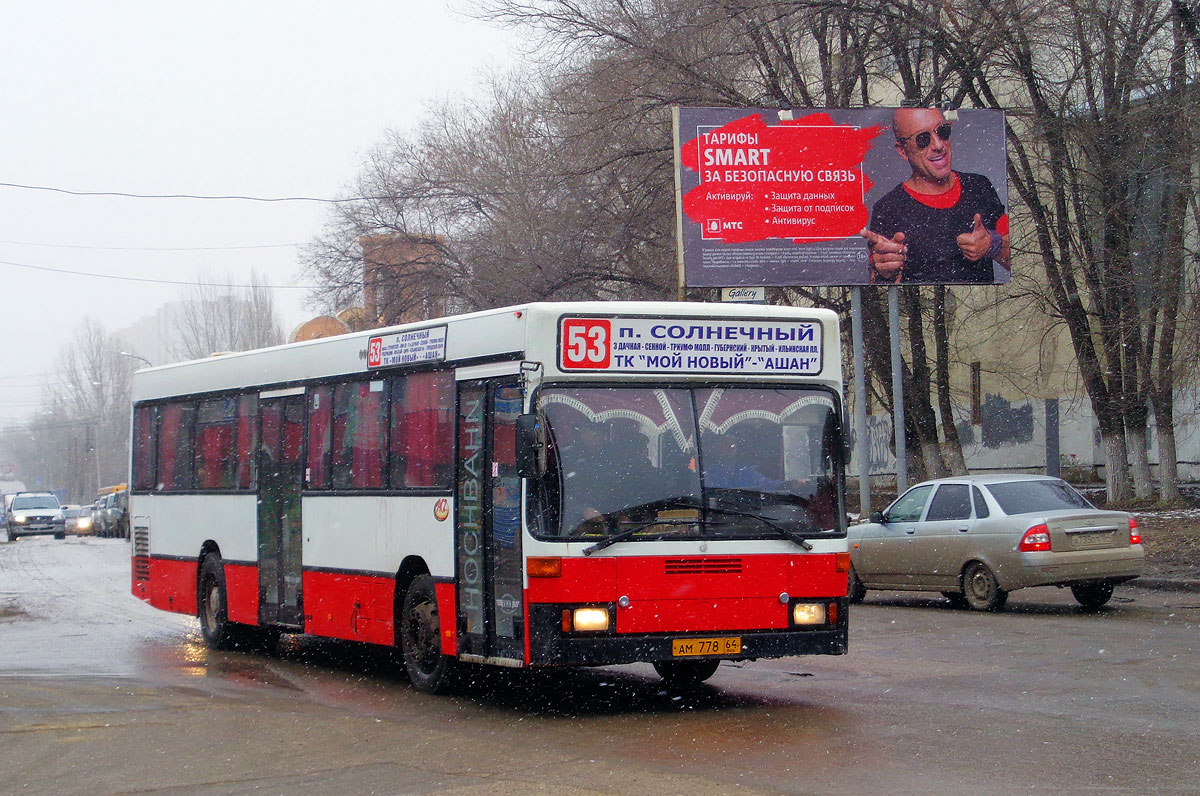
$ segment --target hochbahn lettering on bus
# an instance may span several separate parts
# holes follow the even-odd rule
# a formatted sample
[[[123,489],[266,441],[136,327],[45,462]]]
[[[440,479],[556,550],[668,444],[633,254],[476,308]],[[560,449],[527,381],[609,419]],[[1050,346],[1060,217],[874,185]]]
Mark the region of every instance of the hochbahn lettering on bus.
[[[560,324],[559,345],[559,368],[564,371],[576,371],[820,375],[823,361],[823,343],[820,323],[813,321],[761,321],[698,319],[592,318],[563,318]]]

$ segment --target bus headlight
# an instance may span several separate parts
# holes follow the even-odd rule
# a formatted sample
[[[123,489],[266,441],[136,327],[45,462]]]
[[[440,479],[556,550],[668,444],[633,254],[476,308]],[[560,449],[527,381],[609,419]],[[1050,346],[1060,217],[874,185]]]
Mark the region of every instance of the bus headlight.
[[[609,629],[610,623],[609,611],[605,608],[597,607],[582,607],[574,609],[572,616],[573,629],[577,631],[588,632],[605,631]]]
[[[801,626],[821,625],[826,623],[826,606],[822,603],[795,603],[792,608],[792,618],[794,625]]]

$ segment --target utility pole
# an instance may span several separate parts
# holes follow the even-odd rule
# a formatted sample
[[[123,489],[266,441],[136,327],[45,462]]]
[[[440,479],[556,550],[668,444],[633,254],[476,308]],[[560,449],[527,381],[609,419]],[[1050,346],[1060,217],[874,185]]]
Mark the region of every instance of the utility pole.
[[[98,492],[101,486],[101,472],[98,442],[99,432],[99,421],[96,420],[94,426],[87,427],[87,436],[86,440],[93,457],[95,465],[95,470],[96,492]]]

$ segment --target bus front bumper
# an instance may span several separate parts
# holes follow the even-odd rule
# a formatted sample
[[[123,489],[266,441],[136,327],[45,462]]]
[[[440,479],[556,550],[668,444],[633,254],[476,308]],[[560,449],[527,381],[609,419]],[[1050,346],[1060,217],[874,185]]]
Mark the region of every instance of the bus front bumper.
[[[845,601],[840,601],[839,621],[835,625],[809,629],[762,629],[739,631],[688,632],[657,634],[588,634],[563,632],[560,625],[560,608],[552,606],[530,606],[531,637],[530,642],[530,665],[607,665],[687,659],[691,657],[730,660],[746,660],[804,655],[842,655],[848,650],[848,630]],[[716,654],[681,657],[676,655],[674,642],[685,639],[723,639],[736,638],[740,640],[740,653]]]

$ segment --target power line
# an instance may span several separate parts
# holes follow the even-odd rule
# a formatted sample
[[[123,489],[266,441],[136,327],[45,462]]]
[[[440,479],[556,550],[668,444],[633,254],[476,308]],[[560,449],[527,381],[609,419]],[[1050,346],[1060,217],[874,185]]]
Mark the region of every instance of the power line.
[[[5,265],[39,271],[56,273],[135,282],[178,285],[227,288],[251,288],[258,287],[270,289],[293,289],[314,290],[316,286],[306,285],[257,285],[201,282],[190,280],[174,280],[136,277],[97,273],[47,267],[9,261],[0,260],[0,265]]]
[[[146,251],[157,252],[180,251],[224,251],[296,247],[304,244],[294,243],[268,244],[233,246],[183,247],[128,247],[60,244],[14,241],[0,241],[4,245],[11,245],[90,250],[119,251]]]
[[[207,195],[185,194],[142,194],[113,191],[82,191],[53,187],[0,182],[0,187],[49,192],[86,197],[113,197],[143,199],[182,199],[224,201],[231,200],[270,203],[295,202],[311,202],[329,204],[351,203],[370,198],[368,197],[327,198],[298,196],[272,197],[260,197],[245,195]]]

